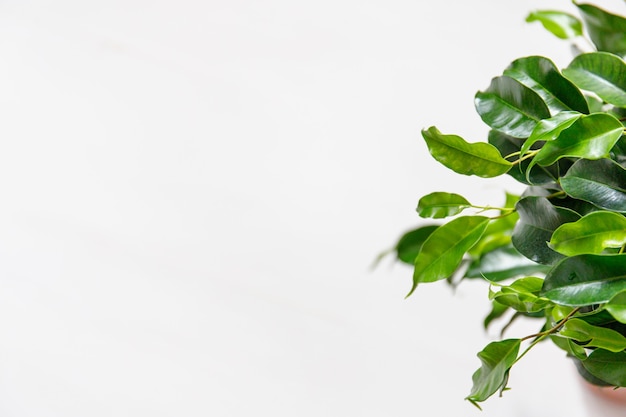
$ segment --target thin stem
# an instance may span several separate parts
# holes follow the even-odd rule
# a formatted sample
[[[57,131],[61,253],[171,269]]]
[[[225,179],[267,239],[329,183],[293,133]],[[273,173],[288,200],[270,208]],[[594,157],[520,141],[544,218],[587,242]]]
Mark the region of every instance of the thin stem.
[[[517,358],[514,363],[518,362],[529,350],[546,337],[556,332],[570,319],[580,310],[580,306],[571,311],[568,315],[561,320],[554,326],[551,329],[531,335],[525,337],[520,340],[523,341],[533,338],[536,338]]]
[[[540,150],[534,150],[536,151],[531,151],[529,152],[524,156],[516,161],[512,162],[513,165],[515,165],[519,164],[527,159],[534,157],[539,151]]]

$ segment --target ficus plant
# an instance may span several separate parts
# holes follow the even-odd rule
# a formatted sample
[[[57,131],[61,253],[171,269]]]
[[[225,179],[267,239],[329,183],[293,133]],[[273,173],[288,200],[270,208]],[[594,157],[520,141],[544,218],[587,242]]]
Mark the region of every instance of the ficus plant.
[[[424,283],[443,281],[459,286],[465,278],[485,281],[491,309],[483,324],[487,328],[496,319],[510,317],[504,328],[514,319],[525,318],[538,322],[535,334],[494,340],[478,353],[481,365],[472,376],[473,385],[466,399],[475,405],[507,389],[510,371],[534,345],[550,340],[574,360],[581,375],[591,383],[604,386],[626,387],[626,142],[624,121],[626,114],[626,18],[593,5],[574,2],[574,14],[561,11],[538,10],[529,14],[527,22],[538,22],[550,32],[573,46],[573,60],[561,70],[548,58],[541,56],[526,56],[513,61],[481,91],[474,96],[475,110],[490,130],[485,141],[472,143],[457,135],[443,133],[435,126],[422,129],[422,136],[432,157],[446,167],[461,175],[489,178],[508,175],[523,184],[520,195],[506,193],[500,206],[478,206],[459,194],[441,191],[420,197],[417,207],[418,216],[431,220],[401,235],[392,251],[398,260],[413,266],[413,281],[409,296]]]

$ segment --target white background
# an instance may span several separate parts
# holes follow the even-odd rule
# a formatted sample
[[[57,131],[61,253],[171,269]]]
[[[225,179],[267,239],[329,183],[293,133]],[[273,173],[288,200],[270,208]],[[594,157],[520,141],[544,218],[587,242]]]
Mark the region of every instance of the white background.
[[[469,282],[454,293],[442,283],[421,287],[406,301],[412,270],[387,258],[373,271],[372,260],[406,230],[421,223],[414,210],[418,197],[435,190],[459,192],[478,204],[500,204],[505,190],[517,190],[509,179],[482,180],[458,177],[431,160],[418,132],[431,124],[472,141],[484,140],[487,130],[473,109],[473,95],[517,57],[534,54],[550,56],[561,68],[570,60],[568,45],[523,19],[534,8],[573,10],[570,1],[480,1],[368,0],[269,1],[0,0],[0,416],[330,416],[585,416],[572,364],[550,344],[536,347],[511,374],[510,391],[485,403],[482,414],[464,400],[479,362],[475,355],[498,332],[483,333],[481,321],[488,310],[486,285]],[[510,336],[522,336],[536,328],[517,328]],[[622,12],[623,2],[602,2]]]

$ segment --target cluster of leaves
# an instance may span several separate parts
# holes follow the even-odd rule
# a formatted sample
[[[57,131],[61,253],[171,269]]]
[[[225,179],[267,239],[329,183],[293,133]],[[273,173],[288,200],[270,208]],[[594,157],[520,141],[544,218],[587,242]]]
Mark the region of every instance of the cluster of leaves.
[[[543,340],[551,340],[578,362],[581,373],[594,384],[626,387],[626,141],[624,122],[626,106],[626,19],[589,4],[575,4],[581,17],[558,11],[539,11],[529,14],[527,21],[538,21],[555,36],[572,41],[587,40],[591,49],[584,53],[580,48],[568,66],[560,70],[545,56],[529,56],[515,60],[483,90],[475,95],[475,109],[490,130],[486,142],[469,142],[459,136],[443,134],[435,126],[423,130],[422,135],[433,158],[459,174],[490,178],[507,174],[526,185],[523,195],[507,195],[502,207],[476,206],[458,193],[434,192],[419,199],[417,211],[422,218],[440,219],[404,234],[394,248],[398,259],[414,266],[412,294],[420,284],[444,280],[455,283],[464,278],[484,279],[488,284],[492,311],[485,320],[485,326],[506,313],[541,320],[538,332],[530,336],[493,341],[478,354],[482,366],[473,374],[473,386],[467,399],[476,405],[506,388],[510,369],[533,346]]]

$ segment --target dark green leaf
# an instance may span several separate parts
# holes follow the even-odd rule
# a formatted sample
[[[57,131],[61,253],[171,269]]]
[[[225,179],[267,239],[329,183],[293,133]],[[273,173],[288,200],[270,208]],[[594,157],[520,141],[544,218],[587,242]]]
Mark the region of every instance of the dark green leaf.
[[[515,79],[536,92],[543,100],[553,114],[571,110],[581,113],[589,113],[589,109],[585,98],[580,90],[570,81],[562,75],[552,61],[547,58],[539,56],[531,56],[518,59],[514,61],[505,70],[503,74]]]
[[[565,157],[573,157],[589,159],[598,159],[608,157],[611,149],[620,138],[624,130],[621,122],[614,117],[606,113],[596,113],[589,115],[584,115],[578,118],[566,129],[560,132],[559,136],[555,139],[546,143],[533,159],[533,163],[545,166],[554,164],[559,159]]]
[[[459,266],[465,254],[480,238],[488,224],[490,218],[481,216],[463,216],[452,220],[436,229],[425,241],[420,252],[416,258],[413,279],[413,287],[407,296],[413,292],[419,283],[432,282],[448,278],[454,273]]]
[[[539,21],[543,26],[543,27],[556,36],[561,39],[568,39],[583,35],[582,34],[582,23],[574,16],[565,12],[549,10],[539,10],[530,13],[526,19],[527,22]]]
[[[626,352],[612,352],[602,349],[596,349],[589,355],[587,359],[582,362],[583,367],[594,376],[612,385],[621,387],[626,386]]]
[[[547,199],[543,197],[525,197],[520,200],[516,206],[520,218],[513,232],[512,238],[512,242],[516,249],[530,260],[542,264],[549,265],[554,263],[564,256],[549,248],[547,244],[555,230],[564,223],[573,222],[579,219],[580,215],[571,210],[555,206]]]
[[[589,36],[599,51],[611,52],[620,55],[626,54],[626,20],[624,17],[612,14],[593,5],[589,4],[576,4],[580,12]]]
[[[582,320],[573,318],[569,320],[564,324],[559,332],[560,335],[566,337],[576,340],[584,346],[590,348],[592,347],[605,349],[614,352],[618,352],[626,349],[626,338],[618,332],[608,328],[591,325]]]
[[[460,174],[467,175],[475,175],[486,178],[499,176],[507,172],[511,168],[511,163],[505,160],[494,146],[487,143],[480,142],[476,143],[469,143],[459,136],[455,135],[444,135],[435,127],[430,127],[429,129],[421,131],[431,154],[436,160],[445,166]]]
[[[484,277],[491,281],[499,281],[510,278],[538,273],[547,272],[549,267],[534,262],[523,256],[513,247],[509,246],[504,246],[491,251],[485,254],[471,263],[465,275],[468,278],[477,278]]]
[[[618,56],[605,52],[592,52],[577,56],[563,71],[564,75],[580,88],[592,92],[596,94],[605,101],[618,107],[626,107],[626,63]]]
[[[433,192],[421,198],[418,203],[417,211],[420,216],[426,218],[444,218],[458,214],[471,205],[468,200],[458,194],[442,192]]]
[[[500,76],[492,79],[490,86],[483,92],[475,93],[475,107],[483,121],[492,128],[517,138],[527,138],[540,119],[550,118],[550,112],[547,106],[538,94],[518,81],[508,76]]]
[[[473,386],[469,396],[466,399],[477,405],[476,403],[484,401],[499,390],[504,389],[508,378],[508,374],[517,357],[521,343],[521,339],[505,339],[505,340],[493,342],[487,345],[478,355],[482,365],[472,376]]]
[[[396,246],[396,251],[398,259],[403,262],[408,264],[413,265],[416,257],[420,250],[424,242],[436,228],[437,229],[438,225],[426,225],[405,233],[399,240]]]
[[[617,294],[626,290],[626,254],[616,255],[606,255],[584,254],[566,258],[553,267],[546,276],[542,292],[543,296],[558,304],[573,306],[585,306],[607,302]]]
[[[619,212],[626,212],[626,171],[620,165],[609,159],[601,159],[596,161],[586,160],[580,160],[575,163],[561,179],[561,185],[564,191],[571,197],[589,202],[601,208]]]

